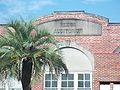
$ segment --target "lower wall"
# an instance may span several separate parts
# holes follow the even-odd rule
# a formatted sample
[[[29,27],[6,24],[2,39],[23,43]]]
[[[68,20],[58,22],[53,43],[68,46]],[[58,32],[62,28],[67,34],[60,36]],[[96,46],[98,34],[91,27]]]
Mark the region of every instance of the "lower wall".
[[[100,84],[101,82],[114,83],[120,82],[120,55],[118,54],[95,54],[95,70],[93,72],[93,90],[100,90]]]
[[[93,89],[91,90],[100,90],[100,82],[104,82],[113,83],[120,82],[120,55],[118,54],[94,54],[95,60],[95,68],[93,72],[93,85],[92,83],[93,87],[92,87]],[[33,89],[31,90],[43,90],[43,86],[42,82],[37,82],[39,83],[35,83],[33,86]]]

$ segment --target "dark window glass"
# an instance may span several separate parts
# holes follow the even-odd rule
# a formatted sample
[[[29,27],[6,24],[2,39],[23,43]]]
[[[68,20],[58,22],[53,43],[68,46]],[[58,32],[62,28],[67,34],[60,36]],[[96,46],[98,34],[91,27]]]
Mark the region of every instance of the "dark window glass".
[[[67,80],[67,74],[62,74],[62,80]]]
[[[45,87],[50,87],[50,81],[45,81]]]
[[[78,74],[78,80],[83,80],[84,78],[83,74]]]
[[[68,74],[68,80],[74,80],[74,74]]]
[[[68,81],[68,87],[74,87],[74,82],[72,81]]]
[[[57,87],[57,81],[52,81],[52,87]]]
[[[85,81],[85,87],[90,87],[90,81]]]
[[[83,81],[78,81],[78,87],[84,87],[84,85]]]
[[[67,87],[67,81],[62,81],[62,85],[60,86],[64,87]]]
[[[85,80],[90,80],[90,74],[85,74]]]
[[[45,80],[51,80],[51,74],[46,74],[45,76]]]
[[[56,78],[55,74],[52,74],[52,80],[57,80],[57,76]]]

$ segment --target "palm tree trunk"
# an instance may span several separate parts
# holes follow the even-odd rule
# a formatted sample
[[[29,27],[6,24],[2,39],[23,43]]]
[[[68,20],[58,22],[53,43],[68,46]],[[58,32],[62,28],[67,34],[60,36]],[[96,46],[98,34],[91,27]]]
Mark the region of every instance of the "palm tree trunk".
[[[23,90],[31,90],[31,81],[32,67],[32,62],[30,58],[26,58],[28,59],[24,59],[22,65],[22,77],[21,81]]]

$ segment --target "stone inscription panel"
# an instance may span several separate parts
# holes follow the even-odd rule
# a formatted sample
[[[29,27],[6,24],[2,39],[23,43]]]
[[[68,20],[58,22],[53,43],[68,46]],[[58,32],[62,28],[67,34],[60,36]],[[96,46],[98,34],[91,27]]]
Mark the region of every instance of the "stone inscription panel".
[[[80,20],[58,20],[54,21],[55,28],[54,33],[56,35],[101,35],[101,25],[94,23],[86,21]]]

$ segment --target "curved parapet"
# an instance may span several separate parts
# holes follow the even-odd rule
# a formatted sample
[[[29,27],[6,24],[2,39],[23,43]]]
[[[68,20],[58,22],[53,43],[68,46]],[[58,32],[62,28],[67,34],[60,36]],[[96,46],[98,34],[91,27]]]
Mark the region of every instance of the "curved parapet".
[[[48,22],[56,20],[67,19],[72,19],[83,20],[92,22],[101,24],[108,23],[108,19],[102,16],[96,15],[91,13],[87,13],[83,11],[56,11],[50,15],[41,17],[37,19],[33,22],[36,26],[37,25]]]
[[[49,32],[55,35],[101,35],[103,26],[107,26],[108,24],[108,19],[104,17],[93,14],[87,13],[83,11],[63,11],[65,12],[59,11],[57,11],[52,14],[47,16],[44,16],[39,18],[33,22],[34,25],[38,25],[39,27],[40,28],[48,30]]]

